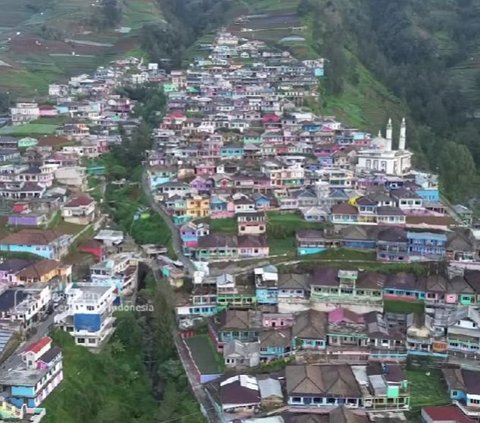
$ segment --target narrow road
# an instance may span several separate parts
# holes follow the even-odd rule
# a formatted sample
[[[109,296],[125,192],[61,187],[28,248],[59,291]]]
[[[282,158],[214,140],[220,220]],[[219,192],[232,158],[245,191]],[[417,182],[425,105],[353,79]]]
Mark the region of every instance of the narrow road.
[[[183,263],[184,267],[188,274],[192,275],[196,269],[191,260],[186,256],[184,254],[182,250],[182,244],[180,236],[178,229],[174,224],[172,220],[164,208],[160,205],[155,202],[149,187],[147,175],[145,172],[142,176],[142,186],[143,190],[149,201],[150,206],[153,210],[159,214],[166,223],[170,229],[173,249],[177,256],[179,260]]]

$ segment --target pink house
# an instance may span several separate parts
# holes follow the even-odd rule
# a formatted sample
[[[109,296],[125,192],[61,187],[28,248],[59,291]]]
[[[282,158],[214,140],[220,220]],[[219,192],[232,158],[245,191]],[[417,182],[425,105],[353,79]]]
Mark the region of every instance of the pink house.
[[[293,314],[285,313],[279,314],[281,313],[264,313],[262,316],[262,326],[268,328],[286,328],[294,326],[295,320]]]
[[[199,164],[195,166],[195,174],[201,176],[213,176],[216,172],[216,168],[215,164],[211,163],[212,164],[203,163],[205,164]]]
[[[52,106],[48,105],[41,105],[43,106],[39,106],[40,117],[50,117],[57,116],[58,112],[56,108]]]
[[[328,322],[331,324],[341,323],[360,324],[364,323],[364,316],[356,313],[347,309],[342,308],[338,308],[333,310],[328,313]]]
[[[233,201],[227,198],[221,196],[217,196],[213,195],[210,201],[210,218],[212,219],[233,218],[235,214],[235,206]]]
[[[264,124],[267,123],[275,123],[280,122],[281,117],[275,114],[267,114],[262,117],[262,121]]]

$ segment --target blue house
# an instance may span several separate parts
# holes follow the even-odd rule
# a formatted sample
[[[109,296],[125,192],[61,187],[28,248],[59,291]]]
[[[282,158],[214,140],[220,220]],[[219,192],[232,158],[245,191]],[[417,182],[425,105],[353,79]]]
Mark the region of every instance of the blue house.
[[[220,154],[222,159],[223,158],[243,158],[244,154],[244,147],[240,145],[224,145],[221,149]]]
[[[339,237],[344,248],[366,250],[375,250],[377,241],[376,238],[376,227],[360,226],[356,225],[348,227],[342,229]]]
[[[457,402],[458,406],[468,415],[469,410],[477,414],[480,412],[480,393],[478,389],[478,380],[480,380],[480,371],[455,368],[442,368],[443,376],[448,388],[449,395],[452,400]],[[469,409],[467,412],[463,407],[468,407]]]
[[[320,168],[331,167],[333,166],[334,158],[333,153],[329,154],[325,154],[318,157],[318,161]]]
[[[254,193],[256,194],[253,194],[252,199],[254,200],[256,209],[260,209],[260,210],[268,208],[271,206],[271,201],[269,197],[263,194],[258,193]]]
[[[254,310],[249,310],[227,309],[214,316],[209,323],[209,334],[217,346],[217,350],[222,351],[224,344],[236,339],[243,342],[254,342],[258,341],[259,334],[261,327],[261,313]]]
[[[391,300],[413,301],[418,300],[424,300],[426,295],[426,283],[424,278],[418,278],[413,274],[402,272],[394,274],[389,274],[384,284],[384,299]]]
[[[272,329],[274,330],[265,331],[260,334],[260,360],[265,362],[285,358],[291,355],[294,350],[294,346],[292,343],[291,329]]]
[[[358,408],[362,406],[362,391],[354,375],[350,365],[344,364],[335,365],[329,364],[322,364],[320,365],[295,365],[287,366],[285,370],[287,401],[288,405],[299,409],[312,410],[320,408],[331,408],[336,406],[345,405],[349,408]]]
[[[258,304],[278,304],[278,271],[276,267],[272,265],[266,265],[268,266],[261,267],[254,269],[255,282],[256,292],[256,299]]]
[[[58,260],[68,254],[68,249],[72,240],[72,236],[60,233],[55,230],[29,229],[23,229],[0,240],[0,251],[6,252],[23,253],[28,253],[40,256],[46,259],[51,259]]]
[[[175,168],[172,168],[164,166],[156,166],[158,167],[153,167],[147,170],[147,173],[150,189],[154,190],[159,186],[171,180],[175,177],[177,173]]]
[[[427,201],[434,202],[439,202],[440,200],[440,196],[439,189],[436,187],[432,188],[418,188],[414,191],[418,196]]]
[[[441,232],[437,233],[433,232],[419,232],[407,231],[407,238],[408,250],[410,261],[440,261],[446,256],[446,249],[447,237],[445,233]]]
[[[62,351],[57,347],[51,347],[52,339],[49,337],[44,337],[29,346],[20,353],[18,359],[11,362],[11,368],[0,375],[0,384],[6,397],[8,402],[19,408],[26,406],[29,408],[37,408],[52,391],[60,384],[63,379],[62,362]]]
[[[322,124],[313,122],[308,122],[302,125],[302,130],[305,131],[312,133],[315,133],[321,131],[322,127]]]
[[[310,310],[303,312],[297,316],[295,323],[292,329],[292,334],[294,342],[296,348],[304,349],[325,350],[327,342],[326,332],[328,321],[328,317],[326,313],[311,309]]]

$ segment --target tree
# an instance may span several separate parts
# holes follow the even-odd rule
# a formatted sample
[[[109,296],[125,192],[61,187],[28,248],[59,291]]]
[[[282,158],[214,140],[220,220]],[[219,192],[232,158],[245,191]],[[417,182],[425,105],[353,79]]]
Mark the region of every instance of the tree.
[[[114,26],[120,22],[122,17],[122,11],[120,2],[117,0],[103,0],[102,5],[103,24],[108,27]]]
[[[475,164],[471,154],[467,147],[450,141],[441,148],[438,161],[439,165],[441,186],[449,198],[454,202],[460,202],[466,200],[472,193],[473,186],[477,178]]]

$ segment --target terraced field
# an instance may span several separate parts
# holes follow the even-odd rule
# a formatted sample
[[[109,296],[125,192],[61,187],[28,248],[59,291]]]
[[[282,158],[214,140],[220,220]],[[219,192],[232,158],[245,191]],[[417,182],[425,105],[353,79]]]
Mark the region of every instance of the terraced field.
[[[50,82],[66,79],[70,75],[90,71],[97,66],[118,56],[127,54],[131,51],[138,53],[139,44],[138,37],[139,32],[145,24],[162,21],[163,17],[154,0],[122,0],[123,16],[119,28],[99,31],[92,26],[93,18],[100,13],[101,0],[3,0],[0,18],[0,90],[7,90],[17,95],[24,96],[36,93],[44,94]]]

